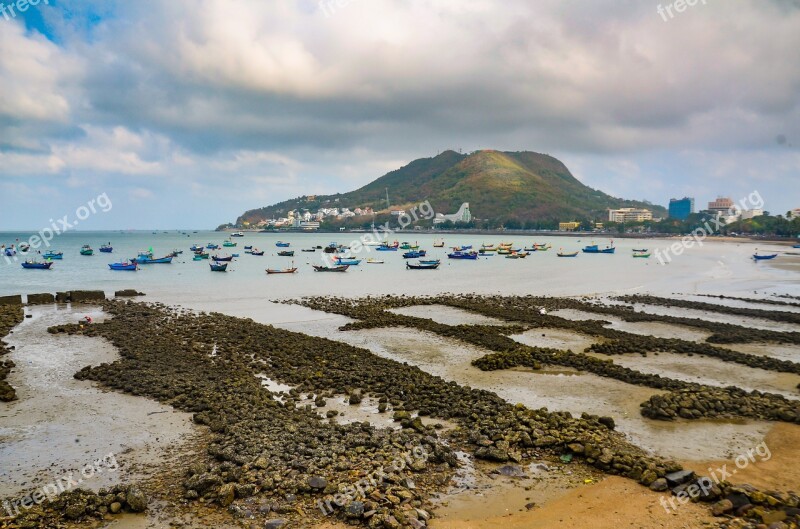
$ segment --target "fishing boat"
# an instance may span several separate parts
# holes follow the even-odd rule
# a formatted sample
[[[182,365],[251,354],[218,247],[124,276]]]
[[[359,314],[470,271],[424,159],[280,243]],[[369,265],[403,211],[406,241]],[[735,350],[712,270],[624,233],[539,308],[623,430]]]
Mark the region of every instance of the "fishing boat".
[[[519,254],[515,253],[504,256],[507,259],[518,259],[520,258]]]
[[[333,258],[338,265],[356,266],[360,264],[362,260],[349,257],[340,257],[338,256]]]
[[[204,248],[203,246],[193,245],[190,247],[190,251],[195,252],[201,251],[205,249]]]
[[[402,254],[402,257],[406,259],[415,259],[426,256],[426,251],[424,250],[412,250]]]
[[[227,262],[223,264],[209,263],[210,267],[211,272],[226,272],[228,264]]]
[[[53,264],[52,261],[43,262],[39,262],[31,260],[27,260],[21,264],[24,269],[45,269],[49,270]]]
[[[112,247],[110,242],[107,244],[102,245],[99,249],[100,252],[105,253],[112,253],[113,251],[113,247]]]
[[[316,250],[315,248],[312,248],[308,249],[301,249],[302,252],[306,252],[311,253],[316,252]]]
[[[293,250],[291,251],[281,251],[277,253],[278,256],[287,257],[293,257],[295,252]]]
[[[647,253],[648,251],[648,249],[632,249],[632,252],[635,253]]]
[[[80,255],[87,256],[92,256],[93,254],[93,249],[88,245],[84,245],[80,250]]]
[[[311,266],[318,272],[346,272],[350,265],[327,266],[315,265]]]
[[[42,257],[47,260],[62,260],[63,258],[63,252],[57,252],[49,251],[45,253],[44,253]]]
[[[535,244],[536,251],[548,251],[552,246],[548,244],[538,245],[540,244]]]
[[[419,260],[419,263],[422,264],[437,264],[441,263],[441,260],[437,259],[433,260]]]
[[[646,252],[637,252],[633,254],[634,259],[635,258],[648,258],[652,255],[650,253]]]
[[[216,262],[230,262],[234,259],[233,258],[232,256],[223,256],[225,257],[215,255],[211,257],[212,260]]]
[[[252,250],[253,248],[253,246],[251,245],[245,245],[244,248],[246,250]]]
[[[580,253],[577,251],[570,253],[566,253],[561,250],[557,253],[558,258],[559,257],[573,258],[576,257]]]
[[[260,251],[256,249],[254,249],[249,253],[254,256],[263,256],[265,252],[263,251],[264,250]]]
[[[130,260],[133,262],[140,265],[147,264],[170,264],[174,258],[169,256],[160,258],[156,258],[139,256],[135,259]]]
[[[198,252],[200,253],[195,253],[193,260],[207,260],[210,258],[210,254],[206,252]]]
[[[112,263],[108,264],[110,270],[115,271],[135,271],[139,269],[137,263],[124,261],[119,263]]]
[[[440,241],[435,241],[434,240],[433,247],[438,248],[442,248],[445,246],[445,242],[442,240],[438,240]]]
[[[238,253],[232,253],[231,256],[235,258],[241,257],[240,256],[240,254]]]
[[[206,246],[206,249],[215,250],[221,249],[220,248],[220,246],[216,244],[212,243],[208,243]]]
[[[244,237],[244,233],[240,231],[239,232],[235,232],[231,234],[231,237]]]
[[[456,251],[448,254],[448,258],[452,259],[471,260],[477,260],[478,256],[478,252],[468,252]]]
[[[392,246],[382,245],[378,247],[377,246],[376,251],[398,251],[398,247],[396,246]]]
[[[777,253],[773,254],[763,255],[759,255],[758,253],[754,253],[752,257],[753,257],[753,259],[757,261],[764,260],[770,260],[775,258],[779,255]]]
[[[372,258],[368,258],[366,262],[369,264],[384,264],[385,262],[384,260]]]
[[[294,267],[290,268],[282,269],[266,269],[266,273],[270,275],[277,274],[293,274],[297,272],[298,268]]]
[[[434,263],[425,263],[419,262],[415,264],[410,263],[406,261],[406,268],[412,270],[427,270],[436,269],[441,265],[438,262]]]
[[[590,245],[583,248],[583,253],[600,254],[611,254],[615,253],[615,247],[609,246],[605,248],[599,248],[599,246],[595,244],[596,245]]]
[[[496,246],[483,244],[480,250],[482,252],[480,253],[489,252],[495,252],[499,249]]]
[[[497,254],[500,255],[508,255],[512,253],[512,250],[509,248],[504,248],[506,247],[498,249]]]
[[[412,245],[408,242],[403,242],[399,247],[399,249],[406,250],[416,250],[419,248],[419,244],[417,243],[414,245]]]
[[[193,257],[193,261],[200,261],[204,259],[205,258],[200,255],[196,255]],[[206,255],[205,259],[208,259],[207,254]]]
[[[223,242],[223,247],[236,247],[237,245],[238,244],[234,242],[229,240]]]
[[[276,247],[290,247],[290,243],[286,242],[285,242],[280,241],[276,242]]]

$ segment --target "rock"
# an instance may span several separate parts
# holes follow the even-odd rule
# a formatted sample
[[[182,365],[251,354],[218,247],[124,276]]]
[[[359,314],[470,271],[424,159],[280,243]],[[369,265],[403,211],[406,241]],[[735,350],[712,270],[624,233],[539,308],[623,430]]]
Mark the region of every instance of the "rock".
[[[352,391],[349,397],[349,404],[353,405],[362,403],[363,398],[362,393],[360,389],[357,389]]]
[[[132,297],[143,296],[146,295],[133,289],[125,289],[121,290],[115,291],[115,297],[119,298],[120,297]]]
[[[492,471],[494,473],[509,477],[523,478],[527,476],[521,466],[517,465],[504,465]]]
[[[775,511],[765,512],[760,514],[760,517],[763,523],[768,525],[773,523],[782,522],[787,519],[787,513],[782,510],[777,510]]]
[[[355,519],[360,518],[364,515],[365,510],[365,506],[363,502],[359,501],[353,501],[346,505],[345,510],[345,515],[347,518],[351,518]]]
[[[135,485],[129,488],[126,494],[126,501],[129,507],[132,512],[143,512],[147,509],[148,499],[144,492]]]
[[[265,524],[265,529],[278,529],[287,524],[287,520],[280,518],[278,519],[274,519],[268,520]]]
[[[668,490],[669,488],[667,480],[664,478],[659,478],[654,481],[649,486],[650,490],[658,492],[662,492]]]
[[[13,295],[11,296],[0,296],[0,306],[7,305],[22,305],[22,295]]]
[[[695,475],[694,471],[688,470],[683,470],[674,472],[665,475],[665,478],[670,487],[675,487],[693,479]]]
[[[112,502],[109,507],[109,511],[113,514],[118,514],[122,509],[122,504],[119,502]]]
[[[733,511],[734,505],[731,501],[727,499],[723,499],[715,503],[712,507],[712,514],[715,516],[721,516]]]
[[[311,476],[308,480],[308,485],[313,489],[324,489],[328,486],[328,481],[324,477],[318,476]]]
[[[210,473],[204,473],[193,476],[184,482],[184,486],[188,489],[196,490],[201,495],[203,495],[210,490],[218,487],[222,485],[222,480],[218,475]]]
[[[29,294],[27,297],[27,305],[36,305],[54,303],[55,299],[54,295],[49,293],[42,293],[38,294]]]
[[[509,460],[509,456],[507,452],[496,447],[492,446],[493,447],[481,447],[475,450],[474,454],[476,458],[490,461],[501,462],[506,462]]]
[[[603,417],[599,417],[598,420],[599,423],[605,426],[610,430],[614,430],[615,428],[615,422],[613,418],[611,417],[605,416]]]
[[[76,303],[92,301],[105,301],[106,297],[104,291],[75,290],[70,292],[70,299],[72,303]]]
[[[228,507],[235,499],[235,488],[234,484],[230,483],[226,483],[219,488],[218,493],[219,500],[220,504],[224,507]]]
[[[411,415],[409,412],[405,411],[395,411],[393,415],[393,419],[396,421],[409,420],[411,419]]]

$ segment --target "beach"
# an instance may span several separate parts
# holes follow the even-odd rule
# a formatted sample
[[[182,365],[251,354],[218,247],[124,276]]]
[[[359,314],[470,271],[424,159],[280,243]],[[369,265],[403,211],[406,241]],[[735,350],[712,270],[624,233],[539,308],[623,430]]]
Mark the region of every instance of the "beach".
[[[94,473],[79,484],[97,495],[80,497],[81,515],[56,502],[18,510],[24,523],[67,523],[82,527],[343,527],[348,523],[376,527],[452,528],[551,527],[591,522],[602,527],[692,527],[736,517],[742,524],[793,516],[800,374],[797,337],[800,287],[792,255],[783,255],[773,263],[752,263],[752,244],[712,242],[665,265],[630,258],[627,241],[617,241],[618,255],[558,259],[552,251],[514,262],[495,255],[474,263],[454,262],[432,272],[407,272],[399,255],[386,256],[386,264],[360,267],[333,276],[311,272],[312,255],[302,260],[298,275],[268,277],[262,270],[287,258],[240,256],[233,274],[209,274],[207,265],[184,258],[125,277],[102,269],[106,262],[69,256],[58,273],[38,279],[3,266],[3,294],[58,292],[76,289],[141,291],[145,296],[90,303],[28,305],[24,319],[5,339],[13,365],[6,379],[18,396],[0,412],[0,457],[4,461],[1,497],[12,501],[112,454],[119,468]],[[771,452],[722,482],[701,501],[665,508],[662,499],[765,443]],[[751,510],[711,512],[748,483]],[[158,250],[214,238],[215,234],[165,235]],[[120,239],[121,252],[133,253],[158,236],[140,234]],[[323,244],[326,239],[307,234],[292,239],[293,249]],[[275,237],[248,235],[241,241],[267,248]],[[136,515],[139,490],[149,498],[145,512]],[[482,244],[467,237],[448,244]],[[85,234],[62,245],[83,245]],[[7,517],[4,528],[21,522]],[[93,324],[78,325],[88,314]],[[343,492],[343,506],[332,500]]]

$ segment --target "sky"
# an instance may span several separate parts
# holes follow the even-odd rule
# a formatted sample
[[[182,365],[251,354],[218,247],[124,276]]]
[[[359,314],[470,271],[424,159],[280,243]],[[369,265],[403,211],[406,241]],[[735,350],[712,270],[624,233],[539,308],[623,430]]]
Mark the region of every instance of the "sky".
[[[410,162],[449,149],[531,150],[559,157],[581,182],[613,195],[666,205],[671,197],[694,196],[699,206],[723,194],[737,202],[758,190],[768,211],[781,214],[800,205],[800,0],[699,0],[679,12],[668,0],[349,0],[42,0],[21,12],[0,4],[0,133],[0,230],[40,229],[104,195],[113,208],[96,208],[80,227],[87,229],[213,228],[249,210],[296,196],[350,191]]]

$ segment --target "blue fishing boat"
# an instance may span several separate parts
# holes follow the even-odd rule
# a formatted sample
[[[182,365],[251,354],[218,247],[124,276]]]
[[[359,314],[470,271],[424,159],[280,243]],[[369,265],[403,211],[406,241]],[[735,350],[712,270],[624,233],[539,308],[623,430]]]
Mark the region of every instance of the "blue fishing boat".
[[[216,262],[231,262],[234,258],[231,256],[222,257],[218,256],[212,256],[211,259]]]
[[[290,251],[282,251],[278,252],[278,256],[286,257],[290,257],[294,256],[294,251],[292,250]]]
[[[236,253],[231,254],[231,256],[235,258],[241,257],[240,256],[240,254]]]
[[[195,252],[201,252],[205,249],[204,248],[203,246],[193,245],[190,247],[190,251]]]
[[[760,255],[756,253],[752,255],[753,259],[757,261],[762,260],[770,260],[776,258],[778,254],[777,253],[773,254],[765,255]]]
[[[228,264],[229,263],[219,264],[210,263],[210,268],[212,272],[225,272],[227,268]]]
[[[611,254],[615,253],[615,247],[610,246],[602,249],[597,245],[590,245],[583,248],[583,253],[598,254]]]
[[[376,251],[398,251],[398,247],[396,246],[389,246],[384,245],[376,247]]]
[[[414,250],[403,253],[403,258],[408,259],[415,259],[426,256],[426,251],[424,250]]]
[[[434,260],[420,260],[419,263],[421,264],[428,265],[435,264],[439,264],[442,262],[438,259]]]
[[[252,250],[253,248],[253,246],[251,245],[248,245],[244,246],[244,249],[247,250]]]
[[[102,245],[99,249],[99,251],[103,253],[111,253],[113,252],[113,248],[110,243]]]
[[[119,263],[111,263],[108,265],[111,271],[134,271],[138,270],[138,265],[134,262],[121,262]]]
[[[338,257],[338,256],[334,258],[338,266],[339,265],[357,266],[361,263],[361,259]]]
[[[413,263],[406,262],[406,268],[412,270],[427,270],[436,269],[440,266],[440,262],[432,262],[424,263],[420,261],[416,264],[411,264]]]
[[[43,254],[43,258],[47,260],[62,260],[63,258],[63,252],[55,252],[49,251]]]
[[[276,243],[276,247],[289,247],[291,243],[279,241],[277,242]]]
[[[265,252],[263,250],[259,251],[257,249],[253,249],[250,253],[254,256],[263,256]]]
[[[206,247],[207,249],[216,250],[220,249],[220,246],[216,244],[210,243],[208,243]]]
[[[140,265],[149,264],[171,264],[173,257],[152,258],[140,256],[135,259],[130,260],[133,262]]]
[[[448,254],[448,258],[452,259],[471,260],[478,260],[478,252],[470,252],[456,251]]]
[[[52,265],[52,261],[44,262],[38,262],[30,260],[20,263],[24,269],[50,269]]]

